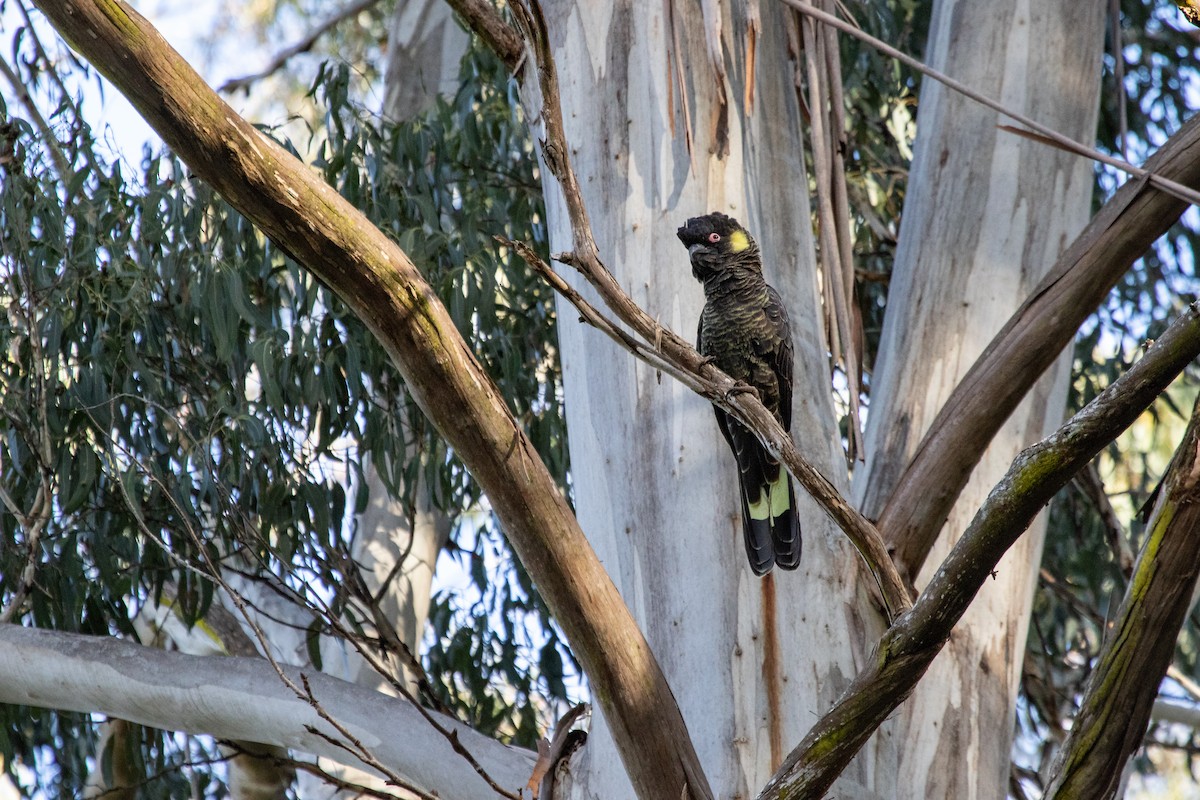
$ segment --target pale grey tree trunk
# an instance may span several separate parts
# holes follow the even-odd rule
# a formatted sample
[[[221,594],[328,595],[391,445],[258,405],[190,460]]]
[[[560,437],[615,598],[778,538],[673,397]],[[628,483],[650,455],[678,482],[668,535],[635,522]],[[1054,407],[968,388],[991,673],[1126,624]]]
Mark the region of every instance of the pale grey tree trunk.
[[[876,517],[901,471],[947,396],[990,340],[1089,218],[1093,166],[1087,161],[997,129],[1011,121],[926,79],[921,86],[916,149],[871,396],[866,465],[854,476],[861,509]],[[905,742],[897,775],[896,797],[1004,798],[1008,782],[1015,701],[1045,527],[1044,517],[1009,552],[899,716],[897,733]],[[1096,123],[1104,9],[1096,3],[946,0],[936,3],[926,61],[944,72],[1083,143],[1093,141]],[[949,550],[1017,451],[1051,432],[1062,420],[1070,371],[1068,351],[1041,380],[996,437],[965,490],[916,582],[920,587]]]
[[[881,628],[859,589],[854,552],[807,496],[800,493],[805,540],[803,565],[794,573],[776,573],[772,582],[753,577],[743,551],[734,461],[719,433],[709,404],[670,379],[657,376],[563,307],[559,325],[576,508],[584,530],[635,614],[667,675],[717,797],[753,797],[785,753],[845,686]],[[633,299],[670,327],[693,339],[704,297],[675,231],[689,217],[717,210],[736,216],[757,238],[765,255],[767,276],[788,302],[796,345],[794,434],[804,453],[844,487],[846,467],[837,442],[816,280],[798,107],[788,53],[789,13],[778,2],[705,6],[705,20],[691,3],[562,1],[545,3],[550,37],[562,83],[565,129],[603,258]],[[571,781],[571,797],[626,798],[633,794],[604,723],[598,718]],[[884,765],[884,796],[890,779],[891,743],[886,737],[837,784],[842,797],[872,797],[878,765]],[[546,179],[552,253],[571,248],[571,234],[556,183]],[[539,120],[536,86],[525,81],[527,117]],[[721,48],[720,74],[709,57],[706,24]],[[774,591],[775,631],[768,632],[763,600]],[[757,80],[750,87],[746,60],[756,51]]]
[[[408,119],[429,107],[438,95],[452,95],[456,90],[459,65],[469,42],[468,34],[457,22],[449,5],[443,0],[407,0],[396,5],[389,23],[389,37],[385,78],[383,112],[386,118],[394,120]]]
[[[355,543],[355,559],[363,568],[367,586],[379,599],[379,608],[394,627],[400,639],[413,655],[418,657],[430,606],[433,576],[438,556],[448,539],[451,524],[446,514],[435,508],[426,481],[419,480],[415,492],[415,513],[409,514],[402,503],[389,497],[374,468],[368,465],[364,472],[371,486],[370,502],[358,522],[358,537]],[[360,658],[350,655],[355,682],[395,695],[385,676],[377,674]],[[411,690],[415,690],[415,675],[406,669],[390,677],[403,681]]]

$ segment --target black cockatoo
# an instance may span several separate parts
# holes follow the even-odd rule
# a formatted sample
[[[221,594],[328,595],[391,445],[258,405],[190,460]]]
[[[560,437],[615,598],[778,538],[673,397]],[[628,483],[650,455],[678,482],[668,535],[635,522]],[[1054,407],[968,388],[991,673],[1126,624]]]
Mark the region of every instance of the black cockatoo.
[[[764,281],[760,251],[755,241],[736,220],[719,212],[689,219],[676,233],[689,252],[693,275],[703,284],[707,302],[700,316],[697,349],[732,378],[754,387],[765,406],[788,432],[791,427],[793,348],[788,316],[778,293]],[[762,576],[775,564],[784,569],[796,569],[801,558],[801,539],[795,497],[790,476],[748,429],[721,409],[714,407],[719,428],[733,451],[738,465],[745,545],[752,570]]]

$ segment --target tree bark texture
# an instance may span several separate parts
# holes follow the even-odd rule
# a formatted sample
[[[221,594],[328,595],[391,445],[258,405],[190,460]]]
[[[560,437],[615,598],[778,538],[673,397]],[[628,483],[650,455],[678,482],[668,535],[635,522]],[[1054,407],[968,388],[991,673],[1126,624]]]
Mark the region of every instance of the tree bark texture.
[[[591,541],[651,641],[683,710],[717,797],[754,796],[787,750],[849,683],[882,628],[858,581],[857,555],[810,498],[798,490],[805,544],[800,570],[757,580],[746,563],[739,520],[736,465],[717,429],[710,404],[626,354],[561,303],[559,328],[576,508]],[[790,313],[796,352],[793,434],[802,453],[845,491],[845,463],[837,442],[816,280],[799,115],[788,50],[790,13],[776,3],[689,6],[680,2],[616,4],[559,0],[543,4],[560,87],[565,133],[602,258],[635,302],[685,338],[693,338],[704,296],[674,231],[689,217],[717,210],[733,215],[756,237],[763,250],[767,280],[781,290]],[[598,719],[569,782],[571,797],[622,798],[632,796],[605,725]],[[853,765],[836,788],[845,797],[874,797],[876,772],[891,773],[891,744],[885,732],[874,753]],[[572,249],[572,231],[556,182],[546,179],[551,252]],[[535,81],[524,81],[527,117],[539,125],[540,99]],[[593,303],[597,295],[564,265],[558,269]],[[878,796],[889,795],[890,777]]]
[[[998,562],[1027,531],[1046,504],[1089,462],[1142,414],[1186,367],[1200,355],[1200,303],[1192,303],[1133,366],[1053,434],[1021,452],[991,492],[967,528],[914,603],[883,635],[867,664],[831,710],[820,718],[761,796],[789,800],[814,800],[824,796],[833,781],[872,733],[914,689],[986,583],[993,579]],[[952,752],[946,759],[965,757]],[[895,796],[907,796],[901,786]]]
[[[708,788],[684,722],[657,661],[546,468],[432,290],[405,254],[319,178],[234,113],[136,12],[116,0],[36,3],[68,42],[120,89],[188,166],[278,244],[340,294],[378,339],[399,369],[412,396],[483,487],[514,548],[555,615],[589,677],[595,699],[613,725],[626,768],[642,797],[708,797]]]
[[[920,439],[955,385],[1087,220],[1092,187],[1090,162],[997,129],[1006,118],[927,80],[921,88],[917,141],[872,392],[864,467],[854,476],[860,507],[868,517],[878,518]],[[990,580],[898,719],[905,746],[899,765],[897,796],[983,798],[1004,796],[1010,762],[1009,741],[1044,522],[1002,560],[995,582]],[[1100,6],[1065,2],[944,0],[935,4],[926,61],[936,68],[1080,141],[1090,142],[1095,132],[1104,14]],[[1018,451],[1052,431],[1061,422],[1070,367],[1067,354],[1035,386],[994,439],[960,497],[917,582],[920,586],[944,557]],[[881,527],[902,567],[923,562],[894,527]]]

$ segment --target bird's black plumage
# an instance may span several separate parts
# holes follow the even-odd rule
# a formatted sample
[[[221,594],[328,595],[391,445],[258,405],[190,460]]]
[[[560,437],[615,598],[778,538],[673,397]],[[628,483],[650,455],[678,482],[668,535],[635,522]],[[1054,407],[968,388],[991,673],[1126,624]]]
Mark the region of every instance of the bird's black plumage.
[[[697,349],[735,380],[742,381],[756,389],[764,405],[789,432],[792,400],[793,350],[788,316],[779,295],[763,278],[760,252],[754,240],[736,220],[719,212],[690,219],[676,234],[689,251],[693,275],[703,284],[707,302],[700,316]],[[752,570],[759,576],[769,571],[773,564],[785,569],[796,569],[801,557],[800,528],[790,476],[747,428],[720,409],[714,407],[719,427],[735,455],[738,466],[745,546]]]

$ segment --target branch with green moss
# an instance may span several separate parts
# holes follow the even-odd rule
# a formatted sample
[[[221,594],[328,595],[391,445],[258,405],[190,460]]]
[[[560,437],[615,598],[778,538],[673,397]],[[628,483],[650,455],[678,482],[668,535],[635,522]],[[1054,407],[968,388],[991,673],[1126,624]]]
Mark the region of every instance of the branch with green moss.
[[[1074,475],[1140,415],[1190,362],[1200,355],[1200,303],[1194,303],[1177,319],[1136,364],[1051,436],[1020,453],[912,607],[883,635],[868,665],[786,759],[759,798],[820,798],[887,716],[908,696],[950,636],[951,631],[1006,551],[1015,543],[1037,514]]]
[[[1147,527],[1147,536],[1117,616],[1107,631],[1096,666],[1089,678],[1082,703],[1067,738],[1053,762],[1045,798],[1112,798],[1120,787],[1122,771],[1129,757],[1141,746],[1163,675],[1174,657],[1177,635],[1189,611],[1200,570],[1200,484],[1200,401],[1198,397],[1189,426],[1158,491],[1158,499]]]

